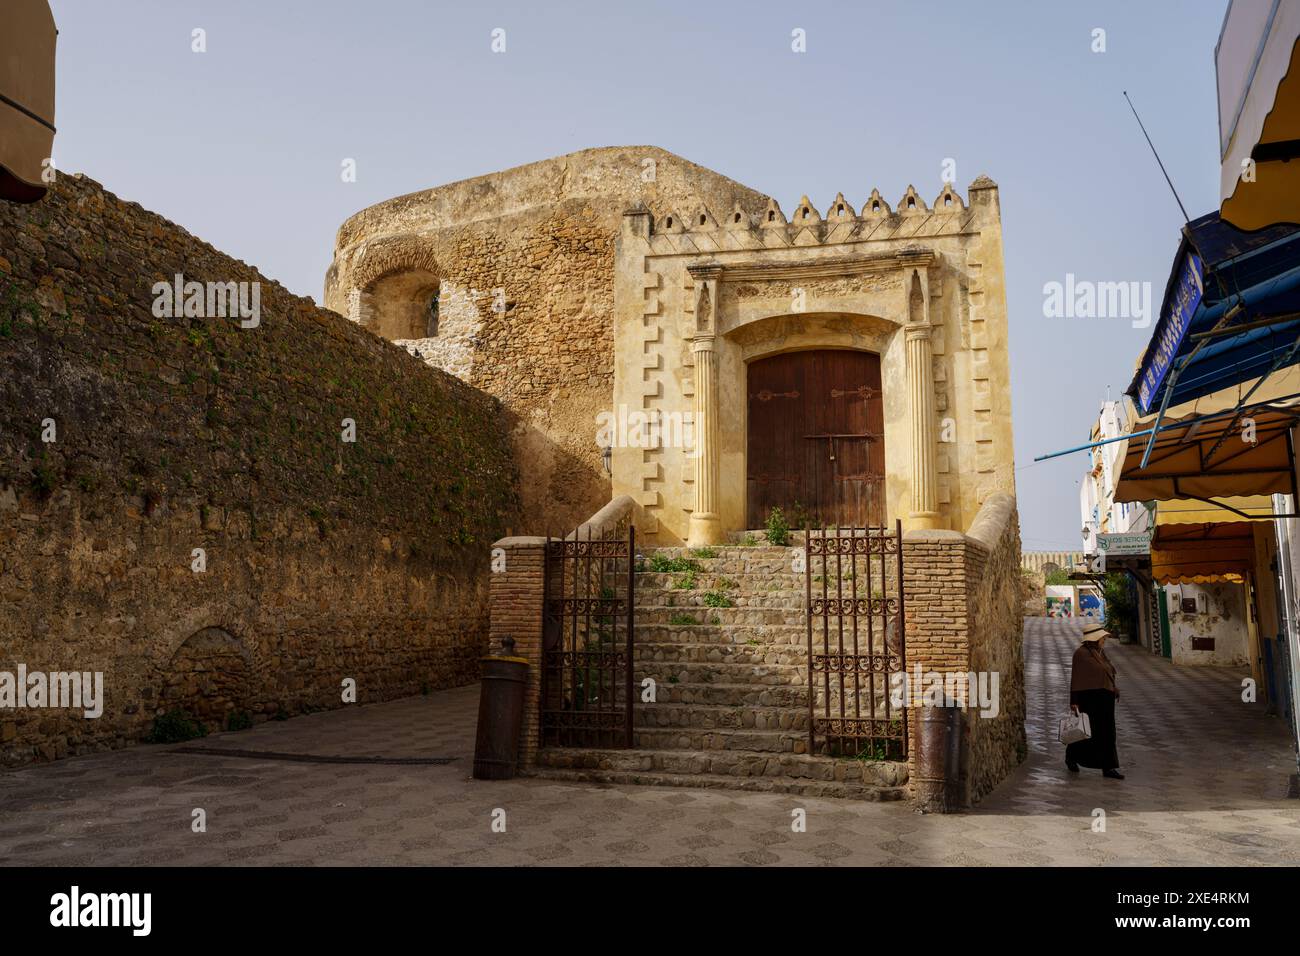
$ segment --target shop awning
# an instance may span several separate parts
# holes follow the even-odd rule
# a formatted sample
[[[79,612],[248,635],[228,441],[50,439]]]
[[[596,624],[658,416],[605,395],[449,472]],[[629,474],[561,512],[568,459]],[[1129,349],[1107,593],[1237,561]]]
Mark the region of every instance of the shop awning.
[[[32,203],[45,195],[47,186],[42,177],[46,163],[53,155],[55,92],[55,50],[57,31],[47,0],[4,0],[0,5],[0,199]]]
[[[1241,229],[1253,230],[1279,222],[1300,222],[1300,155],[1300,5],[1290,0],[1238,0],[1229,5],[1215,53],[1218,95],[1221,165],[1221,215]]]
[[[1243,513],[1252,517],[1271,518],[1274,514],[1271,496],[1259,496],[1228,497],[1216,499],[1222,504],[1214,504],[1200,499],[1172,499],[1159,502],[1156,508],[1155,526],[1175,524],[1200,524],[1239,521]]]
[[[1215,522],[1195,524],[1174,524],[1158,526],[1152,541],[1151,562],[1152,577],[1159,584],[1184,583],[1207,583],[1217,581],[1242,582],[1254,566],[1254,526],[1249,522]]]
[[[1295,493],[1290,432],[1300,414],[1296,408],[1262,404],[1208,416],[1194,416],[1166,422],[1158,434],[1135,437],[1126,443],[1114,496],[1116,502],[1180,499],[1217,499],[1216,504],[1224,504],[1236,497]],[[1141,465],[1149,441],[1155,441],[1145,468]]]
[[[1186,225],[1151,338],[1127,391],[1142,415],[1184,403],[1261,376],[1300,361],[1300,226],[1280,225],[1247,234],[1221,221],[1216,211]]]

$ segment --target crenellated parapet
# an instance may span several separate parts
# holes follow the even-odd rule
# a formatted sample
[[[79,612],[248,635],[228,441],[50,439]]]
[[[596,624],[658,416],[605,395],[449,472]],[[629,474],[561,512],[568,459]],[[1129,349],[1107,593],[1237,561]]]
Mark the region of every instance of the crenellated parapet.
[[[751,522],[747,368],[780,353],[850,350],[877,355],[885,398],[879,449],[885,463],[880,493],[885,511],[914,529],[964,528],[990,494],[1014,490],[1000,222],[996,183],[981,175],[963,193],[947,182],[934,194],[921,194],[913,184],[887,200],[877,188],[862,196],[838,192],[825,204],[804,195],[784,208],[773,198],[712,207],[703,199],[689,206],[649,200],[625,212],[617,246],[615,403],[656,419],[689,416],[695,441],[690,448],[664,445],[613,450],[614,491],[632,496],[658,521],[662,534],[698,546],[713,544]],[[782,392],[792,402],[800,388]]]
[[[930,203],[911,184],[893,206],[874,188],[858,208],[841,192],[827,205],[824,213],[804,194],[787,214],[774,198],[756,217],[738,203],[722,217],[703,205],[688,211],[652,207],[648,218],[652,253],[681,253],[810,246],[855,242],[929,238],[960,235],[980,230],[979,216],[998,216],[995,182],[981,175],[969,185],[970,203],[948,182]]]

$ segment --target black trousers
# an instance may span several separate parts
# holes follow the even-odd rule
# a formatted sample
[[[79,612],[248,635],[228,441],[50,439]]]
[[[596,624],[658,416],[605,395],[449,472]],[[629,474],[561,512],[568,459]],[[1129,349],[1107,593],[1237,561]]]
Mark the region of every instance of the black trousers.
[[[1106,770],[1119,768],[1116,744],[1115,708],[1115,694],[1103,688],[1072,693],[1072,701],[1089,718],[1091,738],[1068,745],[1066,753],[1066,759],[1083,767]]]

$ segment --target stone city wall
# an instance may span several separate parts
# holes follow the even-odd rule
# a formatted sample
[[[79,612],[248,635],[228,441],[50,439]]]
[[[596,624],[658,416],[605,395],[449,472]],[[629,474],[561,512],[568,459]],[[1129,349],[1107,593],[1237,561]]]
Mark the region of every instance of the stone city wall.
[[[118,199],[87,178],[64,175],[42,203],[0,206],[0,530],[0,671],[103,671],[104,715],[91,721],[72,709],[0,709],[0,763],[7,765],[127,745],[148,734],[156,716],[179,709],[215,728],[342,705],[342,680],[354,678],[358,702],[377,701],[473,681],[488,638],[488,549],[518,518],[515,471],[502,409],[492,398],[273,282],[137,205]],[[203,283],[247,282],[259,284],[259,324],[244,328],[239,318],[156,315],[154,285],[177,275]],[[355,424],[355,441],[345,441],[346,418]]]
[[[386,200],[357,213],[340,227],[325,285],[325,304],[503,401],[522,480],[520,491],[528,533],[566,533],[612,499],[598,441],[601,415],[614,415],[614,310],[615,244],[624,212],[637,204],[667,218],[706,205],[729,210],[738,201],[757,213],[769,199],[725,177],[653,146],[590,149]],[[430,321],[428,305],[436,293],[438,303],[436,329]]]

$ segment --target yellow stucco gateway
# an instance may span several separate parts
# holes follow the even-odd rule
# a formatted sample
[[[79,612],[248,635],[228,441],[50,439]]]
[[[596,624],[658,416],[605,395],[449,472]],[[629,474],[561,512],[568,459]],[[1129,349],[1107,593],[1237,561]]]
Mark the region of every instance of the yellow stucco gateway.
[[[620,420],[648,426],[645,432],[620,428],[612,444],[613,495],[630,494],[657,522],[660,539],[699,546],[720,543],[731,533],[755,526],[755,501],[780,502],[782,493],[761,485],[788,482],[786,509],[842,499],[856,477],[827,464],[821,490],[789,472],[821,468],[819,460],[846,462],[856,441],[878,446],[867,454],[883,488],[869,511],[870,524],[901,518],[906,528],[965,530],[988,495],[1014,489],[1003,261],[997,186],[983,176],[969,186],[969,204],[948,185],[930,207],[910,186],[895,211],[873,190],[859,214],[841,193],[823,214],[804,196],[789,219],[773,200],[756,221],[738,204],[720,217],[707,207],[655,215],[642,207],[626,212],[616,251],[614,403]],[[810,357],[798,386],[780,392],[754,385],[757,363],[774,355],[816,352],[823,364]],[[838,349],[878,356],[879,383],[818,380],[841,363],[823,357]],[[880,403],[883,428],[837,432],[835,403],[867,399]],[[752,418],[780,400],[819,407],[777,414],[775,429],[754,430]],[[788,436],[787,453],[770,451]],[[846,514],[831,507],[831,521]]]
[[[326,305],[500,399],[509,418],[527,533],[574,528],[614,499],[629,495],[639,506],[638,530],[654,544],[710,544],[761,526],[776,506],[797,526],[804,513],[832,524],[890,524],[899,517],[909,529],[967,530],[980,506],[996,491],[1015,494],[999,190],[986,176],[971,182],[965,198],[946,183],[931,205],[910,185],[894,208],[874,189],[858,209],[841,193],[821,212],[805,195],[788,217],[772,198],[654,146],[593,148],[389,200],[357,213],[341,226],[325,289]]]

